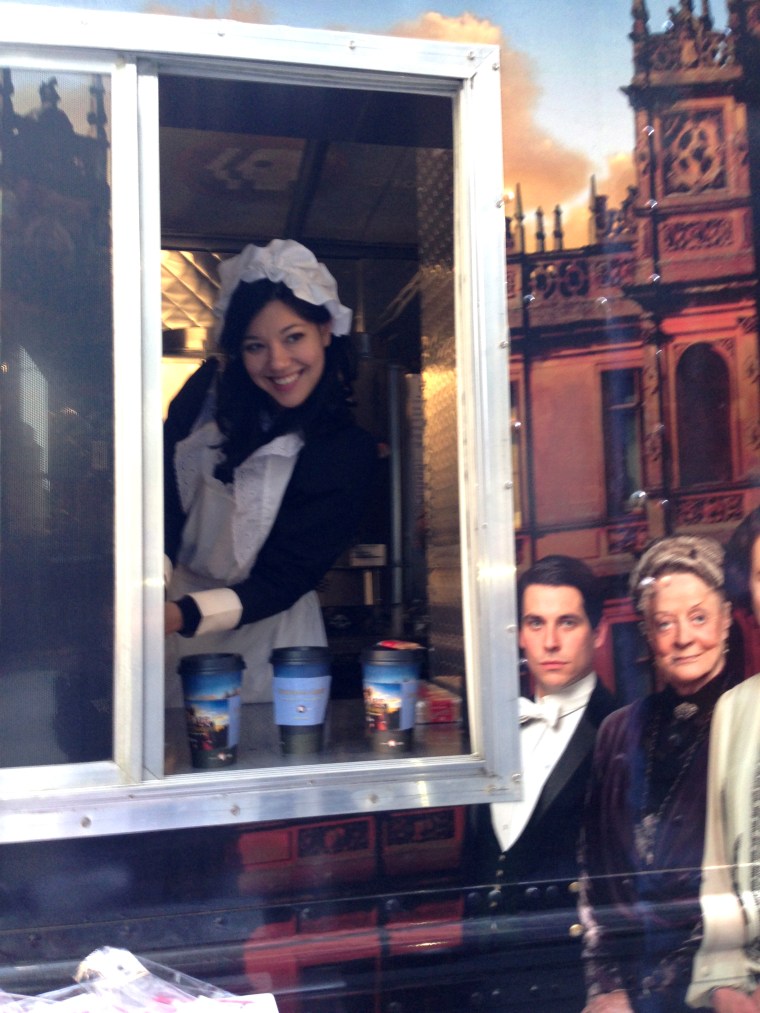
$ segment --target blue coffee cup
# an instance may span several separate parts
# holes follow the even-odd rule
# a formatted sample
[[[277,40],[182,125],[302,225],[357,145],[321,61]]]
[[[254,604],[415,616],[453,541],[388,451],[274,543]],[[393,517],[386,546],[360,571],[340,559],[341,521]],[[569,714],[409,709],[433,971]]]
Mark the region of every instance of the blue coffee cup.
[[[423,649],[402,649],[374,647],[363,650],[361,655],[366,727],[374,748],[388,752],[402,752],[411,748]]]
[[[274,720],[278,726],[282,751],[287,754],[307,754],[321,751],[323,744],[323,730],[331,684],[329,648],[317,646],[278,647],[271,652],[270,659],[273,669],[273,686]]]
[[[192,763],[194,767],[207,769],[228,766],[236,761],[240,732],[242,675],[246,666],[241,655],[229,653],[208,653],[184,656],[180,661],[178,670],[182,680]]]

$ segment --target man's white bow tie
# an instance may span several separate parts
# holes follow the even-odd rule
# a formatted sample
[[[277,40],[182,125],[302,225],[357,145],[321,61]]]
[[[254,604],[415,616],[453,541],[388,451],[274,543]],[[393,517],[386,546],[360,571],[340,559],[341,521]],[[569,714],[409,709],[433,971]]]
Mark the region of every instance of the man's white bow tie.
[[[544,721],[551,729],[556,727],[562,715],[561,704],[556,698],[549,696],[540,698],[536,702],[521,697],[519,702],[520,724],[525,724],[535,720]]]

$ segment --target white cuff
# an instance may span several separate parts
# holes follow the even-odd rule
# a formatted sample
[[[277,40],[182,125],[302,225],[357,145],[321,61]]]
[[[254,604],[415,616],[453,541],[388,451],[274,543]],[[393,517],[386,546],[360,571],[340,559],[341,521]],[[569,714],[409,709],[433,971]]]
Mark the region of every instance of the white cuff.
[[[237,594],[231,588],[220,588],[205,591],[195,592],[190,595],[197,605],[201,613],[201,620],[195,634],[196,636],[208,633],[231,631],[237,627],[242,614],[242,604]]]

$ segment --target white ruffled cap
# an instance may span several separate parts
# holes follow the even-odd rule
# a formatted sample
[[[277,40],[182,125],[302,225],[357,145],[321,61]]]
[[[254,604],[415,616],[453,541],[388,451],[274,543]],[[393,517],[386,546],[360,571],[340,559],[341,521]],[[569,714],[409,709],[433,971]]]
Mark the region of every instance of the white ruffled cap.
[[[219,319],[219,333],[232,295],[240,281],[251,282],[266,278],[273,282],[282,282],[299,298],[314,305],[325,306],[332,316],[331,332],[337,336],[348,334],[351,328],[352,311],[340,303],[335,279],[325,266],[317,260],[313,253],[301,244],[293,240],[274,239],[265,248],[249,244],[237,255],[222,262],[219,266],[221,285],[214,312]]]

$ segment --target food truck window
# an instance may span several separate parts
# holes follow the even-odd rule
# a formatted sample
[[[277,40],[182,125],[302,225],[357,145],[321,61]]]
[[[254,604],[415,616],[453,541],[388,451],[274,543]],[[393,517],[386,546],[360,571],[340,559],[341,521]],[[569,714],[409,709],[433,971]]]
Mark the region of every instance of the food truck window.
[[[516,713],[517,681],[501,162],[496,49],[134,15],[51,13],[42,26],[19,7],[14,42],[4,43],[0,296],[2,360],[0,563],[3,751],[0,787],[9,804],[0,820],[3,841],[515,798],[519,779]],[[327,635],[331,684],[320,746],[288,751],[270,699],[243,704],[235,754],[208,700],[183,700],[177,662],[163,636],[161,421],[174,394],[205,358],[213,355],[219,263],[249,243],[265,246],[273,238],[296,239],[327,265],[355,319],[347,343],[357,421],[371,436],[380,475],[352,541],[315,587]],[[362,653],[401,644],[414,684],[364,680]]]
[[[330,653],[332,679],[326,753],[309,753],[307,762],[390,756],[402,736],[376,735],[382,748],[374,747],[366,722],[392,725],[400,715],[391,696],[381,702],[391,715],[365,715],[360,656],[377,642],[391,640],[419,644],[425,696],[418,705],[411,752],[426,755],[468,754],[465,671],[457,483],[455,326],[454,322],[452,105],[450,97],[162,75],[159,82],[162,259],[163,403],[187,369],[215,351],[214,303],[218,289],[218,262],[251,242],[264,246],[273,238],[292,237],[310,248],[338,280],[341,301],[354,309],[356,323],[346,345],[353,371],[357,420],[376,440],[379,474],[372,498],[351,544],[326,575],[319,588]],[[244,704],[236,765],[269,766],[282,762],[272,704]],[[167,710],[167,772],[186,771],[190,766],[184,712],[177,705],[176,647],[185,655],[210,648],[180,641],[167,645],[167,696],[176,706]],[[265,672],[246,673],[258,698]],[[245,637],[220,637],[217,646],[233,650]]]

